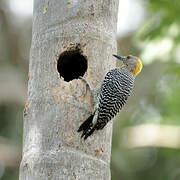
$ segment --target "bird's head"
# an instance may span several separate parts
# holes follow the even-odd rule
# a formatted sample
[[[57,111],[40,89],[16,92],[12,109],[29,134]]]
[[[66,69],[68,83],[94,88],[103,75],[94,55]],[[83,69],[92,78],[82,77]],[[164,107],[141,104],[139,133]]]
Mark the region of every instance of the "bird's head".
[[[124,65],[128,70],[130,72],[135,76],[139,73],[141,72],[143,65],[142,66],[142,61],[138,57],[130,55],[126,56],[122,56],[114,55],[113,56],[122,61]]]

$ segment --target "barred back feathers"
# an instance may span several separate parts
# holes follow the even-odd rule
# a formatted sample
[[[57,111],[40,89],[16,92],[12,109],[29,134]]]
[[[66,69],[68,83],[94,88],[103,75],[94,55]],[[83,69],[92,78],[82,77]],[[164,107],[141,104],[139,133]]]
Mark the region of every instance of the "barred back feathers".
[[[133,88],[134,82],[134,76],[124,67],[120,68],[117,68],[112,70],[107,73],[101,86],[101,90],[99,95],[98,98],[98,102],[96,106],[97,107],[92,115],[90,115],[86,121],[79,127],[78,132],[83,131],[82,136],[85,139],[92,134],[95,130],[99,130],[104,128],[104,127],[122,108],[126,102]]]

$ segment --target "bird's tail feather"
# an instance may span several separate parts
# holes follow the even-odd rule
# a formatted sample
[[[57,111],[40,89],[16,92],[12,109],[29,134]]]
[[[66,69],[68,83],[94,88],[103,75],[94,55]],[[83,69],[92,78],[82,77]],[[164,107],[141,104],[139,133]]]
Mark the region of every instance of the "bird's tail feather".
[[[94,126],[93,128],[93,123],[92,123],[94,115],[95,114],[93,114],[89,116],[86,121],[83,122],[80,126],[77,132],[83,131],[82,135],[81,136],[82,139],[84,136],[84,140],[87,139],[88,136],[92,135],[95,130]]]

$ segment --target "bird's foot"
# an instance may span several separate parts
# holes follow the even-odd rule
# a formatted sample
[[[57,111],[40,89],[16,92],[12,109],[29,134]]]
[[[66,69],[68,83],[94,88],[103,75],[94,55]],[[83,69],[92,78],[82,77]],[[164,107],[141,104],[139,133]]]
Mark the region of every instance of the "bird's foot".
[[[90,84],[89,83],[84,77],[80,76],[79,75],[79,79],[80,79],[86,84],[85,93],[84,93],[86,96],[88,89],[90,91],[91,95],[91,100],[94,106],[96,104],[97,98],[97,93],[95,89],[91,88]]]

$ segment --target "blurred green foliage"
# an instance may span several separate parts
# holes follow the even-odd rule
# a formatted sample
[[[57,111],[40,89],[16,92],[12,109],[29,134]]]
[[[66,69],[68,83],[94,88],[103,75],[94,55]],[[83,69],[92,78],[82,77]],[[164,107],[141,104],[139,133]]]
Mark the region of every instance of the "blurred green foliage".
[[[28,64],[30,44],[31,38],[31,18],[21,18],[12,13],[9,6],[9,0],[1,0],[0,3],[0,180],[14,180],[18,179],[19,169],[19,165],[21,158],[23,123],[23,110],[26,97],[27,85]]]
[[[176,37],[174,37],[174,41],[179,43],[180,39],[180,30],[179,32],[180,20],[179,22],[178,17],[180,6],[180,1],[178,0],[150,0],[148,1],[150,2],[146,3],[148,12],[148,16],[146,21],[143,26],[142,24],[143,32],[141,33],[141,37],[144,39],[148,39],[146,38],[152,39],[162,37],[166,37],[169,33],[170,27],[173,25],[177,25],[178,31],[176,35]],[[177,37],[178,39],[175,38]]]
[[[154,57],[155,61],[144,67],[142,72],[137,78],[133,97],[131,97],[126,107],[119,115],[114,123],[113,141],[112,148],[112,160],[111,164],[112,174],[112,180],[117,180],[121,179],[126,180],[179,180],[180,178],[180,153],[179,148],[163,147],[147,147],[125,148],[122,144],[122,134],[127,127],[134,126],[141,124],[152,124],[171,125],[179,127],[180,125],[180,65],[179,63],[180,57],[176,54],[180,44],[180,22],[179,20],[180,0],[150,0],[144,4],[147,11],[147,19],[137,31],[134,35],[133,40],[128,51],[124,52],[121,51],[122,43],[119,46],[121,53],[128,54],[132,52],[141,55],[145,49],[137,47],[137,41],[149,43],[156,41],[162,42],[161,41],[166,38],[170,38],[173,43],[173,45],[169,55],[166,61],[163,61],[165,57],[161,56]],[[167,141],[173,141],[173,139],[167,139]],[[145,64],[147,59],[143,59]]]

